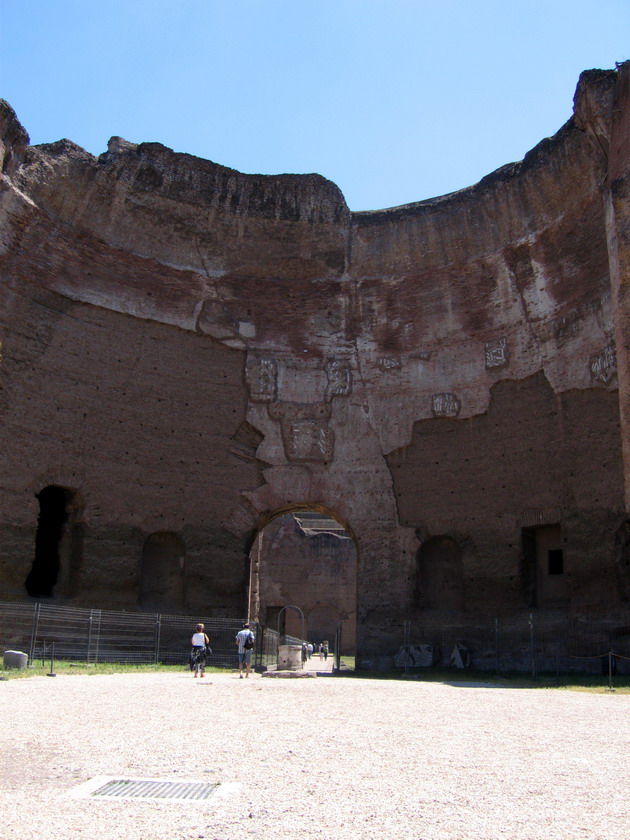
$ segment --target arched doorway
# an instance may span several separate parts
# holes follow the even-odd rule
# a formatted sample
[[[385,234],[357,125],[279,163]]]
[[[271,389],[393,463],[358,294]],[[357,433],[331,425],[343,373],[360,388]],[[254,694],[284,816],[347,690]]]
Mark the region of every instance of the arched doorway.
[[[289,510],[280,511],[268,519],[258,532],[250,554],[250,590],[249,607],[250,617],[275,630],[280,615],[281,632],[299,638],[302,632],[300,618],[291,611],[280,612],[288,604],[298,604],[305,616],[308,640],[316,644],[326,640],[333,644],[337,630],[341,626],[341,653],[351,657],[355,655],[356,637],[357,550],[352,533],[330,511],[309,507],[298,507]]]

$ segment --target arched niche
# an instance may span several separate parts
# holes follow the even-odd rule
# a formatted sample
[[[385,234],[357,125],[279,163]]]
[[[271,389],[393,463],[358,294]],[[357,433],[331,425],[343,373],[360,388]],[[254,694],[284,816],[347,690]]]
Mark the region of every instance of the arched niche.
[[[461,610],[463,605],[463,584],[462,551],[456,540],[446,534],[429,538],[421,545],[417,554],[417,603],[422,608],[455,611]]]
[[[164,531],[154,533],[148,536],[143,546],[141,561],[139,603],[143,608],[174,612],[179,610],[184,606],[185,562],[186,551],[184,542],[176,533]]]
[[[615,536],[615,566],[621,600],[625,602],[630,601],[630,519],[626,519],[617,530]]]

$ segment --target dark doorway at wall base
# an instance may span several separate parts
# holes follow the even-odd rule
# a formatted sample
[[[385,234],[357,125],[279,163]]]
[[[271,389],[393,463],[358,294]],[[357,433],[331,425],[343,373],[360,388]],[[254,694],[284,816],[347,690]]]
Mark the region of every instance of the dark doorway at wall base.
[[[43,489],[37,496],[40,507],[36,536],[35,555],[32,568],[25,581],[28,596],[40,598],[51,597],[60,572],[60,544],[64,528],[68,518],[68,503],[72,492],[65,488],[53,485]]]

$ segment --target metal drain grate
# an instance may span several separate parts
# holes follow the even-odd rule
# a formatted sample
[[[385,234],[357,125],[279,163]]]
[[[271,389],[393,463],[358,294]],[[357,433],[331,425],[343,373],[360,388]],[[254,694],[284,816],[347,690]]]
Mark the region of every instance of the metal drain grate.
[[[92,793],[91,796],[102,798],[149,799],[190,800],[204,800],[209,798],[216,790],[218,784],[197,782],[174,782],[149,780],[113,779]]]
[[[176,801],[207,800],[215,794],[219,787],[219,783],[180,780],[172,781],[150,779],[98,777],[83,785],[74,792],[75,796],[103,799],[159,800]]]

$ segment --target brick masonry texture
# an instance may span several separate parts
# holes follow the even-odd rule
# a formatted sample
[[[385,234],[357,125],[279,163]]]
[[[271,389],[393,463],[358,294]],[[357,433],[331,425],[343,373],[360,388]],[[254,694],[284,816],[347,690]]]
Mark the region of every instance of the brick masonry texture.
[[[282,562],[250,564],[249,554],[263,526],[290,510],[317,510],[340,521],[354,540],[351,573],[340,575],[339,619],[352,614],[361,660],[376,663],[397,645],[401,621],[433,616],[520,615],[532,608],[601,616],[627,608],[630,584],[627,514],[630,497],[629,271],[630,64],[613,71],[587,71],[578,80],[573,118],[524,157],[458,193],[383,211],[351,213],[337,187],[318,175],[251,176],[150,143],[136,145],[114,137],[98,159],[67,140],[34,148],[7,102],[0,109],[0,423],[4,455],[0,467],[0,599],[28,598],[25,582],[33,566],[43,488],[63,488],[67,516],[60,526],[58,570],[49,596],[61,603],[241,615],[253,607],[247,592],[282,590]],[[563,552],[562,580],[547,580],[549,569],[523,547],[532,532],[543,548]],[[306,551],[285,566],[304,563],[305,576],[314,555]],[[274,580],[251,581],[266,568]]]

